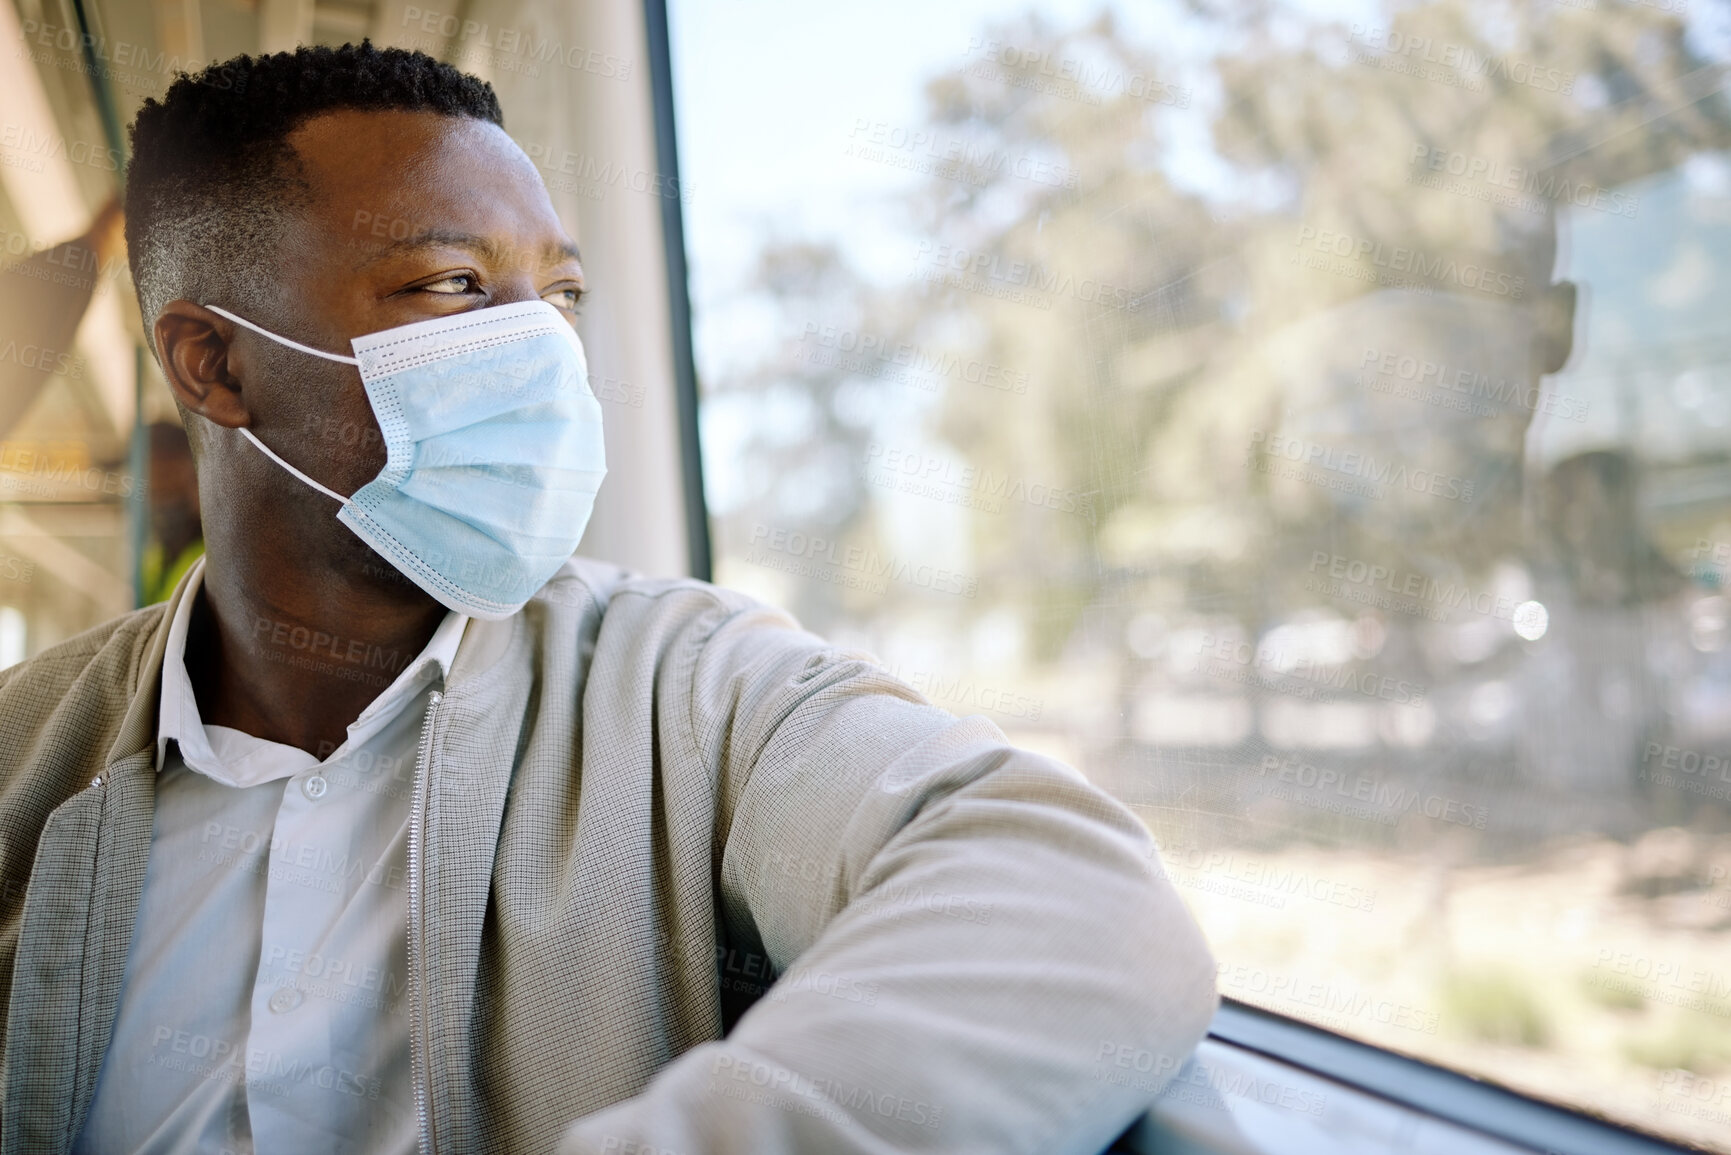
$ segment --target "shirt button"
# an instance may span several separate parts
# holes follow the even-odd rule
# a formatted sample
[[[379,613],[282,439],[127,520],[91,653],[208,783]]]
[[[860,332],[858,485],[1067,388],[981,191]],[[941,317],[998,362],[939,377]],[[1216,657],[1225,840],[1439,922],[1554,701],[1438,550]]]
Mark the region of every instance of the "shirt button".
[[[328,789],[328,781],[321,775],[315,774],[303,781],[302,788],[304,794],[308,799],[316,800],[324,796]]]
[[[268,1001],[268,1007],[272,1012],[280,1014],[293,1010],[302,1002],[303,994],[295,987],[282,987],[275,991]]]

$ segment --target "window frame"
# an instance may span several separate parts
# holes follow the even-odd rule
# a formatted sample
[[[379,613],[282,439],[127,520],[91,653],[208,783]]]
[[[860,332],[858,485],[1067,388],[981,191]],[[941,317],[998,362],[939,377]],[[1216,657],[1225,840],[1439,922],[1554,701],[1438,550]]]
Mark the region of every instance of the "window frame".
[[[676,377],[674,383],[690,576],[706,581],[713,580],[712,540],[703,481],[698,414],[699,398],[695,366],[687,258],[684,233],[672,73],[669,21],[666,0],[644,0],[643,8],[654,133],[654,149],[663,191],[660,204],[673,363]]]
[[[1688,1155],[1695,1149],[1490,1082],[1397,1053],[1241,1001],[1223,998],[1207,1038],[1244,1052],[1263,1056],[1343,1086],[1347,1094],[1373,1097],[1496,1140],[1552,1155]],[[1149,1155],[1168,1146],[1150,1142],[1148,1131],[1160,1132],[1158,1103],[1112,1147],[1108,1155]]]

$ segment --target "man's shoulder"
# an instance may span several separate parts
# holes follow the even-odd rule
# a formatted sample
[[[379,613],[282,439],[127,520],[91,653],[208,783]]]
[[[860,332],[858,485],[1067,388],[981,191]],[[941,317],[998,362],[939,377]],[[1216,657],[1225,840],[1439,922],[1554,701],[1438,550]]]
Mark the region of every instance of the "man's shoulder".
[[[136,665],[146,642],[166,610],[166,603],[159,603],[119,616],[82,632],[0,672],[0,709],[9,709],[21,699],[34,696],[53,703],[83,677],[108,675],[121,678]]]
[[[599,618],[613,616],[675,620],[733,614],[742,611],[760,610],[786,615],[747,594],[692,577],[653,577],[613,563],[573,556],[533,599],[550,605],[575,608]]]
[[[0,672],[0,791],[12,786],[14,772],[46,751],[57,752],[52,760],[70,766],[82,766],[86,759],[99,756],[113,738],[136,691],[140,665],[166,607],[159,603],[105,622]]]
[[[573,557],[536,596],[547,608],[541,628],[604,653],[636,663],[647,660],[700,663],[712,675],[755,663],[773,654],[804,655],[827,644],[804,628],[791,613],[747,593],[692,577],[653,577],[609,563]]]

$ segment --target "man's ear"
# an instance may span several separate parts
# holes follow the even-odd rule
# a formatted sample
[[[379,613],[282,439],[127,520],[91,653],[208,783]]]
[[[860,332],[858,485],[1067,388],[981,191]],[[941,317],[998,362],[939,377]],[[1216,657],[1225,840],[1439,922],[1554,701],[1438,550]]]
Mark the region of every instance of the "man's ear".
[[[155,322],[153,333],[160,364],[173,395],[185,411],[197,414],[218,425],[233,428],[247,427],[251,422],[241,385],[230,369],[230,341],[235,333],[233,324],[212,311],[187,300],[175,300],[166,304]]]

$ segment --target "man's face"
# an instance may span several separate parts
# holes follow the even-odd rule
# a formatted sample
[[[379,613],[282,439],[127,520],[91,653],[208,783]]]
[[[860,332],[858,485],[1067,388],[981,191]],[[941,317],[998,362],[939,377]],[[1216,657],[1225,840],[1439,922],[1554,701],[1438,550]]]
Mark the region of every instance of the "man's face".
[[[499,127],[485,122],[427,113],[342,111],[315,117],[289,136],[311,190],[311,204],[291,218],[277,259],[277,313],[248,319],[303,344],[347,354],[351,337],[495,305],[545,299],[571,316],[584,281],[575,246],[561,226],[533,164]],[[236,329],[233,356],[247,390],[256,435],[326,485],[348,494],[373,479],[384,465],[386,449],[356,369],[283,348],[243,329]]]

